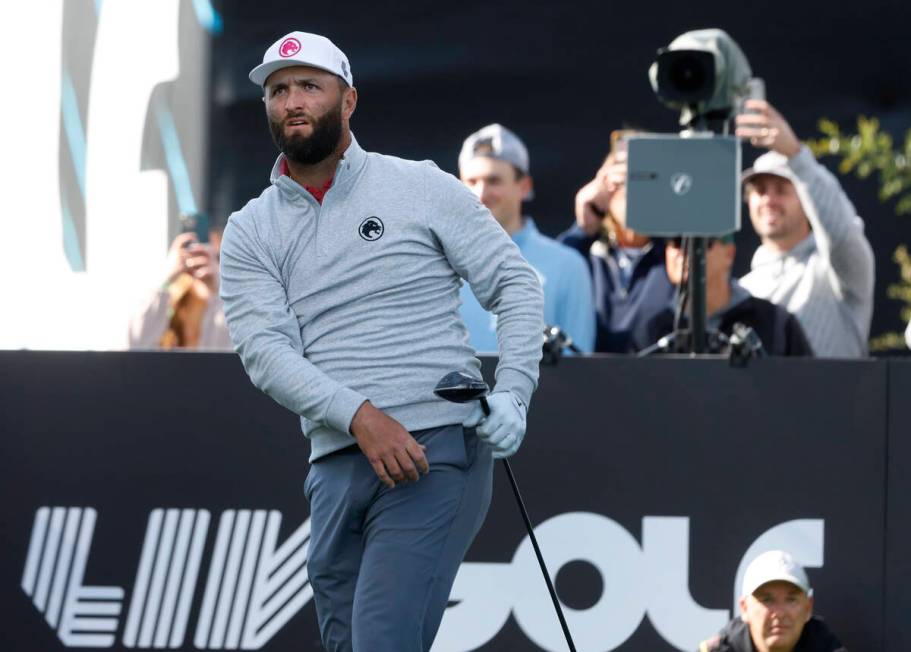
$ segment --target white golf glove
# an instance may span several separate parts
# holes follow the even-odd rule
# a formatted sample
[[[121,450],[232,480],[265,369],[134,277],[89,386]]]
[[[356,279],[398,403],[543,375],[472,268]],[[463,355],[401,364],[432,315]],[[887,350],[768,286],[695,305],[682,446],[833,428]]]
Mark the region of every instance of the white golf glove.
[[[476,428],[477,436],[492,448],[494,458],[505,458],[511,456],[517,451],[523,440],[526,428],[526,407],[514,394],[508,391],[492,393],[487,399],[490,410],[490,415],[485,415],[478,400],[472,412],[462,425],[468,428]]]

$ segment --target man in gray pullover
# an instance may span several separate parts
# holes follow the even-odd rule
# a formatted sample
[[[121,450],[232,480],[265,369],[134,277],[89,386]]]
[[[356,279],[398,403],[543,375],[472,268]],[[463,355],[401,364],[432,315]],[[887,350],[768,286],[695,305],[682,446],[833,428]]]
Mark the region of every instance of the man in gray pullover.
[[[299,416],[311,446],[311,468],[303,488],[312,509],[308,569],[324,646],[331,651],[428,651],[440,623],[458,566],[484,518],[490,501],[492,458],[513,455],[524,436],[526,407],[537,382],[543,327],[543,299],[538,279],[507,234],[467,188],[429,162],[414,162],[363,151],[348,125],[358,100],[348,60],[328,38],[294,31],[274,43],[249,78],[263,88],[267,118],[280,155],[271,173],[272,185],[229,219],[221,249],[221,289],[230,336],[254,385]],[[460,370],[479,375],[479,364],[458,314],[461,279],[467,280],[483,306],[498,315],[499,362],[489,418],[480,419],[472,406],[443,402],[431,390],[448,371]]]
[[[737,117],[736,135],[750,139],[753,145],[771,150],[757,159],[752,169],[744,171],[743,179],[751,220],[762,243],[753,257],[751,272],[739,281],[753,295],[781,305],[797,317],[816,355],[820,357],[861,357],[866,355],[873,306],[874,258],[871,247],[864,234],[864,224],[834,176],[802,145],[785,119],[774,107],[762,100],[747,100],[747,112]]]

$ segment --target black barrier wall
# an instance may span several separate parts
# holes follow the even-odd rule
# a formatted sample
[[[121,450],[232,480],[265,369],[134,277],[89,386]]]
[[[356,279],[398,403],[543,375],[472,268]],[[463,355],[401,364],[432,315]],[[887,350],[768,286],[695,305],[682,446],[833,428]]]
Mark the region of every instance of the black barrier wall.
[[[885,597],[887,606],[885,650],[911,650],[911,632],[907,626],[908,616],[911,611],[911,584],[907,581],[911,576],[911,557],[908,552],[911,535],[911,477],[908,464],[911,460],[911,364],[889,364],[889,411],[888,476],[887,492],[888,500],[887,520]]]
[[[527,441],[512,462],[580,650],[689,650],[729,619],[743,561],[762,547],[792,549],[808,567],[818,607],[851,650],[906,650],[909,642],[901,626],[911,602],[906,584],[909,499],[907,438],[911,363],[766,359],[737,370],[718,360],[646,360],[597,358],[567,360],[545,370],[531,409]],[[307,573],[308,509],[302,494],[308,448],[294,417],[250,386],[237,358],[227,354],[1,353],[0,358],[0,487],[2,491],[0,605],[5,615],[4,650],[125,649],[129,648],[319,650]],[[434,650],[562,650],[562,638],[510,492],[497,467],[494,499],[487,522],[463,564]]]

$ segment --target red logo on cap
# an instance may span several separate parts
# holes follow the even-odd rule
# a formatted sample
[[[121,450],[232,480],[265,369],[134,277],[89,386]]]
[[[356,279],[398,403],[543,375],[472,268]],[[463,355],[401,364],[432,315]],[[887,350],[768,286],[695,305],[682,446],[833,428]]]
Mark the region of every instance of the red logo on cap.
[[[301,49],[301,44],[295,37],[289,37],[282,42],[279,48],[279,52],[280,56],[285,58],[290,57],[298,53]]]

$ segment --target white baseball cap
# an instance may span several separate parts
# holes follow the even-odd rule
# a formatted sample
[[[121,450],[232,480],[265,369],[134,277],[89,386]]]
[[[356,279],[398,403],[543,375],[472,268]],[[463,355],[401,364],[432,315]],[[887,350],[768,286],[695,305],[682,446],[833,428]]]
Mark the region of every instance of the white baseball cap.
[[[770,175],[783,178],[794,184],[798,184],[798,178],[788,164],[788,158],[782,154],[774,151],[770,151],[757,158],[752,167],[744,170],[741,176],[741,183],[746,184],[755,177],[762,175]]]
[[[261,87],[272,73],[282,68],[301,65],[310,66],[321,69],[336,75],[344,80],[349,86],[353,86],[353,78],[348,60],[345,54],[327,38],[323,36],[299,31],[294,31],[284,36],[271,45],[264,55],[262,63],[250,71],[249,76],[250,80]]]
[[[811,588],[805,571],[801,565],[797,563],[791,555],[783,551],[775,550],[761,554],[750,563],[745,572],[743,581],[742,596],[752,595],[760,586],[773,581],[783,581],[792,584],[800,589],[806,594],[810,594]]]

